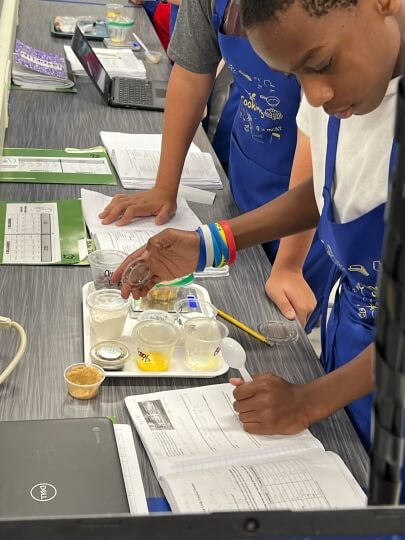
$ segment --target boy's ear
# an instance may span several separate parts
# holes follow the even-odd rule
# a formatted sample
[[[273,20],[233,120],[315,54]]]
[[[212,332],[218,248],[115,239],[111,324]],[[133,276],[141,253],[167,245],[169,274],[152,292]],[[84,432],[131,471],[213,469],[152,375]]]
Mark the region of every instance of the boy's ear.
[[[401,0],[376,0],[375,3],[378,10],[381,15],[386,16],[393,16],[398,14],[401,6]]]

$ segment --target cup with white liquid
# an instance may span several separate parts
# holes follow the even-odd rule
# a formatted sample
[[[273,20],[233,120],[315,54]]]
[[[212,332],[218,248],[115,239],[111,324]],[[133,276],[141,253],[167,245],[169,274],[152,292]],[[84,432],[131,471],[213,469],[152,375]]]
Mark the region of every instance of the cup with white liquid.
[[[87,298],[87,304],[89,308],[90,318],[90,326],[92,331],[96,336],[105,340],[112,340],[120,338],[123,334],[124,328],[129,310],[131,300],[122,298],[119,290],[113,289],[101,289],[90,293]]]

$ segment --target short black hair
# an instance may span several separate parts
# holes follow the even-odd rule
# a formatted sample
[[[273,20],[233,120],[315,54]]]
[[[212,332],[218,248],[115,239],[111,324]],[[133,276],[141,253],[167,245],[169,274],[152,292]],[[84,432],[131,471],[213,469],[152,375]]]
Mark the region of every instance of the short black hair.
[[[241,0],[241,9],[242,21],[245,28],[249,28],[276,18],[278,13],[286,10],[297,1],[300,3],[310,16],[319,17],[328,14],[331,10],[352,7],[357,5],[359,0]]]

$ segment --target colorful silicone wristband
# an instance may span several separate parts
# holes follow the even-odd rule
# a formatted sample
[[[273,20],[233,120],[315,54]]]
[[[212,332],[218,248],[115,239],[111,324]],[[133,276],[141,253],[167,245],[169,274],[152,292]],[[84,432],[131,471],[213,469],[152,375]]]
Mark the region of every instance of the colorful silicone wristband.
[[[214,265],[214,248],[212,236],[209,228],[208,225],[203,225],[202,224],[201,229],[204,235],[206,251],[206,267],[210,267]]]
[[[216,223],[211,223],[208,225],[212,234],[213,238],[216,242],[219,248],[221,255],[221,259],[218,265],[216,262],[216,267],[220,267],[225,265],[228,261],[229,257],[229,250],[226,241],[222,237]]]
[[[206,251],[205,240],[204,235],[200,227],[197,230],[197,231],[199,235],[200,243],[200,250],[199,257],[196,270],[197,272],[201,272],[205,269],[206,263]]]
[[[234,236],[231,228],[228,222],[224,220],[218,221],[221,226],[226,236],[228,246],[229,250],[229,256],[228,263],[232,265],[235,261],[236,257],[236,244]]]

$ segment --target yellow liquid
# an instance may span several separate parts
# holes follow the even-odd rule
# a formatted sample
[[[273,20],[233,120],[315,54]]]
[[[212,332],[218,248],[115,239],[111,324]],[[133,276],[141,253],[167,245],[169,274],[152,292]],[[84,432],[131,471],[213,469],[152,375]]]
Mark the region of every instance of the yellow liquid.
[[[138,352],[137,360],[137,364],[140,369],[144,371],[167,371],[169,366],[169,358],[165,355],[160,352],[155,352],[151,351],[151,352],[139,354]]]

